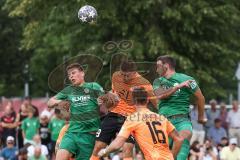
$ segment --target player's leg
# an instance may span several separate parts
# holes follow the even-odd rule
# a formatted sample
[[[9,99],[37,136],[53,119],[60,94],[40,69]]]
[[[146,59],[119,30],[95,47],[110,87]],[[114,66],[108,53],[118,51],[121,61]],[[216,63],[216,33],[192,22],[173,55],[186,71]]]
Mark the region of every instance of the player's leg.
[[[76,136],[72,133],[68,133],[68,131],[64,136],[60,144],[59,148],[60,148],[57,153],[56,158],[58,160],[69,160],[74,153],[75,156],[77,149],[78,151],[78,149],[75,143]]]
[[[69,157],[70,159],[72,154],[68,151],[64,149],[60,149],[57,151],[56,158],[58,160],[69,160]]]
[[[87,133],[78,133],[77,136],[76,146],[78,149],[76,155],[76,160],[89,160],[93,151],[93,150],[95,143],[95,138],[96,138],[95,134]]]
[[[107,144],[105,142],[97,141],[96,140],[95,144],[92,154],[90,158],[90,160],[99,160],[99,159],[98,155],[97,155],[99,151],[107,146]]]
[[[184,139],[183,143],[182,144],[181,148],[177,156],[177,160],[186,160],[189,154],[190,148],[190,142],[192,135],[192,125],[190,120],[186,118],[177,118],[173,120],[171,120],[172,124],[176,127],[176,129],[179,133]]]
[[[108,113],[104,119],[101,124],[101,126],[99,130],[96,135],[96,140],[94,148],[90,160],[97,160],[99,159],[97,155],[99,151],[107,146],[115,136],[117,131],[118,124],[118,120],[115,114],[110,112],[111,113]]]

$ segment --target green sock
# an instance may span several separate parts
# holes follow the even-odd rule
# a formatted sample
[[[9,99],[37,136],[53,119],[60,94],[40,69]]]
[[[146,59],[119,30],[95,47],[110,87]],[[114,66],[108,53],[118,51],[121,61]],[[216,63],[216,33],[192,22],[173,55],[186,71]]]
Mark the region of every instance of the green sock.
[[[190,148],[190,144],[189,140],[185,139],[184,140],[182,144],[181,148],[177,156],[177,160],[187,160],[189,154]]]

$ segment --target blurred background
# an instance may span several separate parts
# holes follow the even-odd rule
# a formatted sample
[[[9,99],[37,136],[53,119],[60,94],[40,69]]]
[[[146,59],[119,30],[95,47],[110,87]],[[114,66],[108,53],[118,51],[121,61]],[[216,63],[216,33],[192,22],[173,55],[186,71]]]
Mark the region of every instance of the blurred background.
[[[227,110],[232,108],[233,99],[238,99],[238,79],[236,75],[238,66],[240,62],[240,0],[201,0],[197,1],[191,0],[144,0],[140,1],[134,0],[121,0],[117,1],[105,0],[98,1],[90,0],[18,0],[0,0],[0,74],[0,94],[1,98],[0,109],[1,114],[10,104],[16,113],[26,101],[36,107],[41,114],[46,108],[47,99],[61,89],[67,82],[64,69],[67,63],[75,61],[85,64],[87,74],[86,81],[96,81],[109,90],[111,86],[111,74],[118,69],[121,59],[128,57],[136,61],[144,76],[151,81],[156,78],[155,69],[155,61],[158,56],[168,54],[176,58],[177,62],[177,71],[185,73],[195,78],[203,92],[207,104],[212,99],[216,100],[217,108],[220,108],[220,102],[225,102]],[[83,23],[79,21],[77,14],[80,7],[87,4],[95,7],[98,13],[97,22],[93,24]],[[218,117],[213,117],[212,123]]]

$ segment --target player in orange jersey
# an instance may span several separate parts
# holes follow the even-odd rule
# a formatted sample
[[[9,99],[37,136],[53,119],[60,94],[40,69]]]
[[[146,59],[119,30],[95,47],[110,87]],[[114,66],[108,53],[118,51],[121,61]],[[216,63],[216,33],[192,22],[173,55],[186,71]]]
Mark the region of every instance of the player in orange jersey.
[[[96,155],[101,149],[106,147],[116,135],[120,130],[127,116],[135,112],[136,110],[132,100],[132,88],[135,87],[140,87],[140,86],[145,88],[149,96],[154,97],[153,88],[149,81],[142,77],[137,71],[136,64],[132,61],[124,61],[121,65],[120,70],[114,73],[112,77],[112,91],[118,95],[119,99],[119,103],[114,108],[110,109],[110,111],[106,116],[102,122],[99,130],[96,136],[97,137],[94,149],[90,160],[97,160],[100,158]],[[123,154],[124,160],[132,160],[132,150],[134,146],[134,140],[132,136],[130,136],[126,142],[123,147]],[[157,100],[152,98],[151,103],[155,106],[157,106]]]
[[[139,88],[135,88],[132,93],[134,103],[136,107],[137,111],[133,115],[128,116],[119,133],[116,139],[106,148],[101,150],[98,154],[99,157],[105,156],[112,152],[117,150],[121,148],[130,135],[132,135],[138,143],[144,155],[146,160],[174,160],[181,146],[183,139],[178,133],[175,128],[165,117],[152,112],[147,108],[148,98],[146,90],[141,87]],[[175,142],[171,152],[169,148],[168,141],[168,137],[171,137]]]

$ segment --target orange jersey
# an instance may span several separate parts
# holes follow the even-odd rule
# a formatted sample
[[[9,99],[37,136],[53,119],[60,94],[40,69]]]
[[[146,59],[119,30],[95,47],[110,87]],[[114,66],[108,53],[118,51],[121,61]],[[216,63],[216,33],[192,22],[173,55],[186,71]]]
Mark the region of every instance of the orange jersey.
[[[144,78],[139,74],[137,74],[135,78],[128,83],[124,83],[123,78],[120,72],[121,71],[118,71],[114,73],[112,77],[112,91],[118,95],[120,99],[118,105],[111,110],[109,111],[116,113],[126,116],[131,114],[135,112],[136,110],[135,106],[133,105],[132,98],[132,92],[131,90],[135,87],[144,87],[147,92],[148,92],[148,96],[150,97],[154,96],[153,89],[153,88],[150,82]]]
[[[174,160],[173,156],[169,148],[168,139],[168,135],[176,128],[163,116],[161,116],[153,112],[146,108],[141,108],[140,110],[129,116],[128,116],[119,133],[118,136],[121,136],[125,138],[128,138],[130,134],[133,136],[139,145],[144,155],[146,160]]]
[[[58,138],[56,142],[56,143],[60,143],[67,130],[68,130],[69,124],[65,124],[60,131]]]

